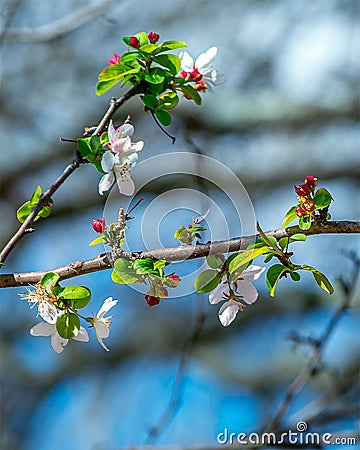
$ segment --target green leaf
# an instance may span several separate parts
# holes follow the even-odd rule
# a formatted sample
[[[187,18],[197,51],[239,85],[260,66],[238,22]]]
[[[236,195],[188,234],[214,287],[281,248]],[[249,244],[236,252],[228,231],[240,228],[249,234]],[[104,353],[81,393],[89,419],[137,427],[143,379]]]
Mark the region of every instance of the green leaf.
[[[297,207],[298,206],[294,206],[290,208],[287,213],[286,213],[281,226],[284,228],[290,223],[296,219],[297,219],[298,216],[296,215],[295,211]]]
[[[311,220],[310,216],[299,217],[299,228],[303,230],[307,230],[310,229],[311,225]]]
[[[195,90],[192,86],[188,85],[184,85],[180,87],[181,91],[185,94],[185,96],[189,97],[194,100],[197,105],[200,105],[202,101],[201,97],[197,90]]]
[[[30,201],[31,204],[36,205],[39,201],[41,197],[42,193],[41,187],[39,185],[34,192]]]
[[[291,280],[298,282],[296,281],[300,281],[301,277],[299,273],[295,272],[290,272],[290,277],[293,279]]]
[[[162,66],[168,68],[172,75],[176,75],[179,71],[181,66],[181,62],[178,56],[173,54],[168,54],[170,55],[159,55],[155,57],[154,58],[154,62],[155,62]]]
[[[28,201],[27,202],[22,205],[22,206],[18,208],[16,215],[17,215],[17,218],[20,223],[24,223],[24,222],[33,210],[35,206],[30,203],[32,202]]]
[[[269,246],[264,246],[266,247],[261,247],[259,248],[246,250],[237,254],[232,260],[229,265],[229,270],[230,274],[234,272],[239,270],[242,266],[246,266],[250,261],[263,254],[269,253],[270,251]]]
[[[139,51],[144,53],[151,54],[156,52],[156,50],[160,49],[160,45],[154,44],[149,43],[142,46],[140,46]]]
[[[325,275],[314,267],[307,265],[300,265],[301,269],[309,271],[311,271],[316,282],[319,286],[322,289],[328,293],[331,294],[335,291],[332,285]]]
[[[150,73],[144,75],[144,79],[148,82],[152,84],[159,84],[163,82],[165,78],[163,69],[157,68],[155,68],[151,70]]]
[[[307,237],[305,234],[301,233],[294,233],[290,238],[290,243],[297,241],[304,241],[308,238]]]
[[[71,300],[71,306],[76,309],[84,308],[89,302],[91,298],[91,293],[89,289],[85,287],[81,286],[65,286],[61,292],[58,296],[59,299],[66,300]]]
[[[155,113],[156,116],[159,121],[162,125],[167,126],[171,124],[171,117],[169,113],[165,111],[160,110],[156,110]]]
[[[129,69],[128,66],[123,65],[119,64],[108,66],[100,73],[98,78],[99,80],[96,86],[96,95],[100,96],[107,91],[116,84],[123,78],[128,75],[133,75],[139,72],[141,68],[135,68]]]
[[[266,242],[260,237],[258,237],[247,246],[247,249],[252,249],[259,248],[267,246]]]
[[[274,297],[275,290],[278,282],[283,274],[289,271],[290,270],[281,264],[275,264],[268,269],[266,277],[266,283],[269,290],[270,296]]]
[[[180,48],[187,47],[188,46],[186,42],[182,41],[165,41],[161,46],[161,52],[166,52],[164,51],[172,50]]]
[[[330,204],[333,199],[331,195],[327,189],[323,188],[319,188],[315,193],[313,200],[313,201],[315,205],[316,209],[322,209],[330,205]]]
[[[59,275],[53,272],[48,272],[41,278],[40,282],[41,284],[45,289],[48,294],[52,294],[53,292],[54,287],[57,283],[59,281],[60,277]]]
[[[172,93],[167,93],[162,95],[159,99],[159,103],[157,109],[157,110],[170,109],[174,108],[178,103],[179,102],[179,98],[177,94],[174,92],[170,92]]]
[[[168,265],[167,261],[163,260],[157,260],[159,261],[155,261],[153,265],[154,270],[160,270],[166,266]]]
[[[271,254],[266,255],[264,259],[264,263],[266,263],[270,262],[273,257],[274,257],[274,253],[269,253]]]
[[[208,255],[206,258],[207,263],[209,266],[210,267],[214,269],[217,269],[223,266],[224,263],[223,258],[215,255]]]
[[[142,97],[142,99],[143,103],[150,109],[154,110],[157,108],[158,104],[158,100],[155,95],[147,94]]]
[[[60,336],[66,339],[71,339],[77,336],[80,330],[80,319],[76,314],[72,313],[65,313],[58,317],[56,324],[56,328]]]
[[[122,258],[118,258],[114,264],[114,270],[111,276],[112,280],[116,283],[121,284],[129,284],[134,283],[139,281],[139,277],[133,267],[133,264],[127,260]]]
[[[149,42],[149,40],[147,35],[148,34],[144,32],[140,32],[138,33],[137,33],[133,36],[135,37],[139,40],[140,44],[140,47],[143,46]]]
[[[208,269],[199,274],[194,283],[194,286],[195,290],[199,293],[206,293],[211,291],[217,287],[217,286],[221,281],[222,277],[220,273],[216,270],[210,269]]]
[[[140,52],[128,52],[121,55],[121,63],[131,66],[133,66],[135,61],[141,56],[139,53]]]
[[[90,138],[78,138],[77,141],[77,146],[79,151],[82,156],[87,157],[87,155],[91,153],[90,140]]]
[[[102,236],[100,236],[98,237],[89,243],[89,246],[94,246],[104,242],[104,237]]]

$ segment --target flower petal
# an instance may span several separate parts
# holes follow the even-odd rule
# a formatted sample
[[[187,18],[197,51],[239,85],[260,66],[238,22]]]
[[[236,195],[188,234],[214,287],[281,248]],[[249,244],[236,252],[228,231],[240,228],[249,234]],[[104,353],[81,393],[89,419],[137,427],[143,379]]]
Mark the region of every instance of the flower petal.
[[[68,339],[62,338],[57,332],[51,335],[51,344],[53,348],[56,353],[61,353],[64,349],[68,342]]]
[[[48,301],[44,300],[38,302],[38,310],[40,315],[44,320],[50,324],[55,324],[57,320],[58,316],[58,311],[55,305],[52,303]]]
[[[240,275],[240,279],[243,279],[247,281],[252,281],[252,282],[257,280],[265,270],[267,268],[255,265],[250,265],[248,268],[243,271]]]
[[[224,295],[224,294],[229,295],[229,288],[227,283],[224,283],[225,277],[223,277],[222,281],[214,290],[210,292],[209,297],[209,302],[212,304],[216,304],[224,300],[225,300]]]
[[[94,327],[98,338],[105,338],[109,337],[110,332],[110,328],[109,327],[104,321],[106,319],[100,319],[94,318]]]
[[[117,181],[118,188],[120,193],[127,196],[131,196],[134,194],[135,190],[135,185],[129,173],[127,173],[127,175],[121,177],[117,177],[116,181]]]
[[[114,153],[122,153],[128,151],[131,147],[131,138],[127,136],[127,137],[118,138],[118,139],[112,142],[111,143],[111,148]]]
[[[97,339],[101,346],[107,351],[109,351],[109,350],[105,345],[102,340],[102,338],[97,335]]]
[[[113,124],[113,121],[111,120],[108,127],[108,136],[110,143],[116,139],[116,131]]]
[[[115,156],[110,152],[112,151],[106,151],[102,157],[101,164],[102,169],[107,173],[111,171],[115,162]]]
[[[231,323],[232,323],[236,316],[240,308],[239,307],[234,301],[230,300],[229,301],[224,303],[221,307],[219,311],[218,316],[220,321],[223,326],[227,326]]]
[[[113,307],[118,303],[118,300],[113,300],[113,297],[108,297],[108,298],[104,300],[103,304],[99,310],[96,316],[97,318],[101,318]]]
[[[115,180],[114,174],[111,172],[102,177],[99,182],[98,189],[100,195],[103,195],[104,192],[110,189],[113,184]]]
[[[130,146],[130,150],[134,152],[138,152],[142,150],[144,146],[144,141],[139,141],[135,143],[132,143],[131,148]]]
[[[33,336],[50,336],[56,332],[56,328],[54,324],[50,324],[46,322],[42,322],[37,324],[30,329],[30,334]]]
[[[116,132],[117,139],[125,137],[132,137],[134,133],[134,126],[130,124],[127,123],[122,125],[115,130]]]
[[[249,304],[253,304],[257,299],[258,297],[258,293],[256,289],[251,282],[242,280],[241,280],[237,282],[237,284],[236,293],[243,298],[244,301]]]
[[[204,52],[197,58],[195,62],[195,66],[201,74],[203,74],[203,70],[205,70],[212,66],[214,60],[217,54],[217,52],[218,48],[215,46],[210,48]]]
[[[181,63],[181,68],[187,72],[191,72],[193,70],[194,66],[194,61],[192,57],[190,56],[188,52],[184,51],[180,53],[179,56]]]
[[[87,330],[83,327],[81,326],[78,335],[73,338],[74,340],[84,342],[88,342],[89,340],[89,336]]]

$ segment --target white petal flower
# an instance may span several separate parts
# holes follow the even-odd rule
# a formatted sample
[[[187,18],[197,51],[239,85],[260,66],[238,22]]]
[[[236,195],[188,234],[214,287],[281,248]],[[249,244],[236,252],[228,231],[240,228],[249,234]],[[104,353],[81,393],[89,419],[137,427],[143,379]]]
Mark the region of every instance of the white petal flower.
[[[61,353],[64,349],[68,342],[68,339],[62,338],[58,333],[55,324],[51,324],[43,322],[36,325],[30,329],[30,334],[33,336],[50,336],[51,342],[52,347],[56,353]],[[87,332],[84,327],[80,327],[80,330],[77,336],[76,335],[73,339],[78,341],[87,342],[89,341],[89,337]]]
[[[238,312],[241,308],[237,302],[233,300],[228,300],[230,301],[225,302],[220,308],[218,315],[220,321],[223,326],[228,326],[235,319]]]
[[[114,316],[104,317],[104,316],[108,311],[118,303],[118,300],[114,300],[110,297],[106,299],[96,315],[96,316],[91,319],[92,324],[95,330],[97,339],[101,346],[107,351],[110,351],[104,344],[102,339],[107,338],[110,333],[110,327],[111,323],[110,319]]]
[[[212,304],[216,304],[222,301],[227,299],[229,296],[229,289],[228,285],[226,281],[226,277],[223,277],[222,280],[214,290],[210,292],[209,297],[209,302]]]
[[[28,288],[28,292],[19,294],[23,299],[27,300],[31,308],[37,305],[39,314],[47,323],[51,324],[55,324],[59,315],[59,311],[53,302],[54,298],[49,295],[44,287],[40,283],[36,285],[36,289],[32,291]]]

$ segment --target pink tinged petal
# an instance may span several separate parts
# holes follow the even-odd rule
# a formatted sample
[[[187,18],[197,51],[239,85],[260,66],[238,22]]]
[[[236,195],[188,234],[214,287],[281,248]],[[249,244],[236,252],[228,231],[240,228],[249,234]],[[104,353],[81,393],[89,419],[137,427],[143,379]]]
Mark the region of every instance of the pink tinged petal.
[[[42,301],[38,303],[38,310],[40,315],[47,323],[51,324],[55,324],[57,320],[58,316],[58,311],[56,307],[53,303],[46,301]]]
[[[110,172],[102,177],[100,181],[98,186],[99,194],[102,195],[103,195],[104,192],[110,189],[113,184],[115,180],[115,178],[112,172]]]
[[[179,54],[179,57],[181,61],[181,67],[184,71],[189,72],[191,72],[194,68],[194,61],[192,57],[190,56],[188,52],[184,51]]]
[[[229,295],[229,289],[227,283],[225,285],[223,282],[225,278],[223,278],[221,283],[212,291],[210,292],[209,297],[209,302],[212,304],[216,304],[226,299],[223,294]]]
[[[99,310],[96,316],[97,318],[101,318],[113,307],[118,303],[118,300],[113,300],[113,297],[108,297],[108,298],[104,300],[103,304]]]
[[[117,181],[118,188],[120,193],[127,196],[131,196],[134,194],[135,190],[135,185],[129,174],[127,174],[121,177],[117,177],[116,181]]]
[[[240,278],[252,282],[257,280],[265,270],[267,268],[254,265],[250,265],[248,268],[241,273]]]
[[[216,46],[210,48],[199,56],[196,60],[195,62],[195,66],[199,71],[202,75],[204,73],[202,72],[212,66],[214,60],[217,54],[217,50],[218,50]]]
[[[221,307],[219,311],[218,316],[220,321],[223,326],[227,326],[231,324],[236,317],[237,314],[240,309],[239,307],[234,301],[230,300],[230,301],[224,303]]]
[[[116,139],[127,137],[132,137],[134,133],[134,129],[133,125],[129,124],[123,124],[115,130],[116,134]]]
[[[251,282],[247,281],[242,281],[237,282],[237,287],[236,291],[238,295],[242,297],[244,301],[248,304],[252,304],[256,301],[258,297],[258,293],[256,289]]]
[[[55,352],[57,353],[61,353],[64,349],[68,342],[68,339],[65,339],[60,336],[56,331],[55,333],[51,335],[51,345]]]
[[[109,172],[111,171],[114,165],[115,161],[115,156],[109,151],[108,151],[104,153],[104,154],[101,161],[101,166],[104,171],[108,173]]]
[[[88,333],[85,328],[81,326],[79,331],[78,335],[73,338],[74,340],[83,342],[87,342],[89,341],[89,337]]]
[[[33,336],[51,336],[55,331],[55,325],[50,324],[45,322],[42,322],[37,324],[30,329],[30,334]]]
[[[116,140],[116,131],[113,125],[113,121],[111,120],[108,127],[108,136],[110,143],[115,140]]]

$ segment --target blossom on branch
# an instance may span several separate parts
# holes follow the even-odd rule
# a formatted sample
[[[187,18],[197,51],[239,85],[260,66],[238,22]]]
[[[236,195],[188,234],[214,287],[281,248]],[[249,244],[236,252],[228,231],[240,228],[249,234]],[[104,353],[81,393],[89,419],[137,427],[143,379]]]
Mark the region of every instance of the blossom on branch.
[[[56,353],[61,353],[64,349],[68,342],[68,340],[60,336],[55,326],[57,325],[43,322],[33,326],[30,330],[30,334],[33,336],[46,336],[44,337],[50,336],[51,340],[51,345]],[[85,328],[81,326],[79,332],[73,339],[77,341],[85,342],[89,342],[89,337],[87,332]]]
[[[187,80],[194,81],[194,88],[201,91],[206,91],[207,89],[211,92],[213,92],[212,85],[217,86],[225,81],[225,75],[220,73],[213,68],[213,63],[217,53],[217,47],[215,46],[210,48],[199,56],[194,62],[193,58],[185,51],[181,52],[179,56],[181,63],[181,71],[179,76]]]
[[[113,307],[118,303],[118,300],[113,300],[112,296],[104,300],[103,304],[94,318],[87,319],[94,327],[97,339],[101,346],[107,351],[110,351],[104,344],[102,339],[109,337],[111,321],[109,320],[114,316],[109,316],[105,318],[104,315]]]
[[[59,311],[53,302],[54,298],[51,297],[46,290],[41,284],[38,284],[33,292],[29,288],[27,293],[23,293],[19,294],[23,299],[28,301],[31,309],[36,305],[38,306],[38,313],[47,323],[51,324],[55,324],[59,315]]]
[[[99,183],[99,194],[102,195],[105,191],[109,190],[115,181],[118,186],[119,192],[125,195],[132,196],[135,190],[135,186],[130,174],[131,169],[136,163],[138,159],[138,154],[142,149],[144,145],[144,141],[132,142],[132,137],[134,133],[134,127],[130,124],[126,122],[115,130],[112,120],[109,125],[108,132],[110,150],[104,153],[101,162],[102,169],[107,173],[101,179]]]
[[[235,318],[238,312],[243,310],[245,306],[242,302],[248,304],[252,304],[258,299],[258,293],[252,283],[257,280],[264,271],[265,267],[251,265],[238,275],[236,281],[232,283],[230,287],[225,275],[221,282],[209,295],[209,302],[212,304],[216,304],[222,301],[226,300],[220,308],[218,315],[220,321],[223,326],[228,326]]]

